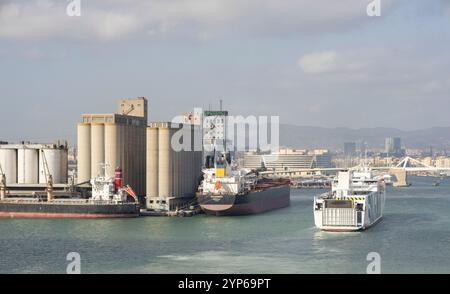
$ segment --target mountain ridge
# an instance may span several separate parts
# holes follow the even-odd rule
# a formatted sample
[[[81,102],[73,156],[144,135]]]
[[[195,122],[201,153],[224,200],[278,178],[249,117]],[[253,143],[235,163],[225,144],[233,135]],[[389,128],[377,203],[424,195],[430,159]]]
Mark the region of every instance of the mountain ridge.
[[[431,146],[438,150],[446,150],[450,149],[450,127],[434,127],[407,131],[395,128],[382,127],[366,128],[355,128],[341,127],[331,128],[312,126],[301,126],[289,124],[280,124],[280,145],[296,148],[304,148],[308,149],[317,148],[326,148],[336,150],[342,150],[345,142],[360,142],[365,141],[369,148],[384,148],[385,137],[400,137],[405,148],[419,149],[429,149]]]

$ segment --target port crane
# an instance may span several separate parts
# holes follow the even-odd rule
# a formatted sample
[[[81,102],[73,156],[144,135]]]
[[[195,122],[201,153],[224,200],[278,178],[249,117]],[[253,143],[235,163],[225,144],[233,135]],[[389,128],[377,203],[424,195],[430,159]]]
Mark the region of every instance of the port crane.
[[[50,172],[44,150],[41,150],[41,154],[43,161],[43,166],[44,174],[46,181],[47,185],[46,189],[47,195],[47,202],[49,202],[53,201],[53,178]]]
[[[0,166],[0,200],[4,200],[6,197],[7,188],[6,183],[6,177],[2,168],[1,163]]]

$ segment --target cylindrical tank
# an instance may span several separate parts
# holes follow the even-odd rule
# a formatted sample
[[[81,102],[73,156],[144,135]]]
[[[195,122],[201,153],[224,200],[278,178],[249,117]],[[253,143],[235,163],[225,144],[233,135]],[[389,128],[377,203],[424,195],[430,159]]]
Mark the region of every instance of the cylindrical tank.
[[[120,143],[118,147],[119,151],[118,165],[122,168],[123,177],[122,181],[124,185],[128,183],[127,182],[126,165],[125,167],[126,159],[125,154],[127,146],[126,148],[125,144],[126,146],[126,126],[121,124],[117,124],[118,132],[118,139]]]
[[[105,128],[104,124],[93,123],[91,126],[91,177],[96,177],[99,175],[103,175],[102,165],[105,163]]]
[[[81,123],[78,124],[77,137],[77,183],[82,183],[91,180],[91,128],[90,124]]]
[[[130,155],[132,147],[131,138],[132,138],[131,134],[132,130],[130,125],[124,125],[124,142],[126,142],[124,150],[124,165],[123,169],[124,185],[130,185],[131,183],[131,157]]]
[[[140,132],[142,145],[141,150],[141,154],[146,158],[147,158],[147,152],[146,148],[147,144],[147,126],[141,126],[141,130]],[[145,161],[141,161],[141,190],[140,195],[145,195],[146,193],[146,164],[147,166],[146,160]]]
[[[37,184],[39,181],[39,158],[37,149],[29,149],[25,146],[23,146],[18,149],[18,184]]]
[[[16,184],[17,182],[17,150],[15,149],[0,149],[0,165],[5,175],[6,180],[6,184]]]
[[[129,183],[132,187],[136,187],[136,160],[135,162],[136,156],[136,149],[137,145],[136,140],[136,126],[132,125],[130,125],[130,129],[128,142],[130,142],[129,157]]]
[[[141,196],[146,194],[145,186],[146,178],[145,172],[146,158],[146,142],[145,137],[146,131],[146,127],[141,126],[137,126],[137,136],[138,140],[137,144],[138,144],[137,148],[138,156],[136,156],[137,162],[137,180],[136,193]]]
[[[172,154],[173,174],[173,191],[174,197],[178,197],[180,193],[181,183],[181,173],[180,164],[182,160],[181,156],[181,152],[177,152],[171,149]]]
[[[119,154],[118,145],[119,147],[118,126],[115,124],[106,124],[105,127],[105,163],[109,165],[107,169],[108,176],[113,176],[114,172],[119,165]]]
[[[159,198],[167,198],[173,196],[173,162],[171,144],[171,134],[172,132],[170,128],[160,128],[158,136],[159,156],[159,167],[158,182],[159,190],[158,192]]]
[[[39,150],[39,183],[43,184],[47,183],[49,173],[52,176],[53,184],[60,184],[65,182],[62,174],[61,176],[62,167],[61,169],[62,164],[61,160],[63,156],[63,150],[56,148],[46,148]]]

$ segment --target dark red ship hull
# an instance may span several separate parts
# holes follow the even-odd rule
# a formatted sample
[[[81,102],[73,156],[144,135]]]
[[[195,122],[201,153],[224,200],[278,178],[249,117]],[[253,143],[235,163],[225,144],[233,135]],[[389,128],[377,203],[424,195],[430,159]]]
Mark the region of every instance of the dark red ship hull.
[[[202,195],[198,195],[198,201],[202,209],[206,214],[218,216],[230,216],[256,214],[272,210],[286,207],[290,205],[290,185],[281,185],[253,191],[243,195],[224,195],[218,196]]]

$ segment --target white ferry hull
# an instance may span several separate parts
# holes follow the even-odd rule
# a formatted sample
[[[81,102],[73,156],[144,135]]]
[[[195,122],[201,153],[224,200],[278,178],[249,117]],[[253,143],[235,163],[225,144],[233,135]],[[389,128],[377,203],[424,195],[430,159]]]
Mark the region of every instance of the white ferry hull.
[[[330,232],[358,232],[363,231],[369,229],[378,223],[382,220],[382,217],[380,217],[374,222],[373,223],[362,226],[345,226],[341,227],[331,226],[318,226],[316,223],[316,227],[323,231]]]
[[[385,199],[385,185],[384,181],[378,181],[368,175],[363,174],[364,177],[359,176],[362,174],[356,174],[360,177],[355,177],[350,173],[343,173],[339,175],[341,182],[335,182],[331,193],[326,193],[314,198],[314,203],[313,207],[315,226],[323,231],[346,232],[363,231],[378,223],[382,219]]]

